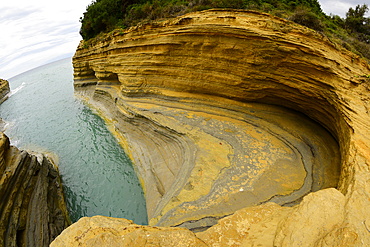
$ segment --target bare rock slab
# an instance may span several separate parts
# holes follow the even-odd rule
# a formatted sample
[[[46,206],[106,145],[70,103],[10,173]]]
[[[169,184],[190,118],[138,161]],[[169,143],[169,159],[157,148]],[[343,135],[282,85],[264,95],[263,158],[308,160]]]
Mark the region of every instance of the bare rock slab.
[[[186,229],[181,228],[161,227],[162,228],[137,225],[130,220],[100,216],[95,216],[93,217],[86,217],[82,218],[77,222],[62,232],[63,233],[52,242],[51,247],[60,247],[87,246],[85,247],[95,246],[128,247],[159,246],[198,247],[206,247],[207,245],[201,240],[196,237],[194,233]]]

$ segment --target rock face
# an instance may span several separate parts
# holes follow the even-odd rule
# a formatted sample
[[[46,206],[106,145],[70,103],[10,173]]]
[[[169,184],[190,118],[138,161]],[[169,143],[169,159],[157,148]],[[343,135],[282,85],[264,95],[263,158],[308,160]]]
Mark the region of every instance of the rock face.
[[[43,155],[31,154],[25,151],[21,151],[10,145],[9,140],[4,134],[0,132],[0,219],[0,246],[48,246],[57,235],[70,224],[66,209],[62,187],[58,171],[56,167],[50,159]]]
[[[317,191],[306,196],[298,206],[292,207],[282,207],[275,203],[270,202],[259,206],[245,208],[237,211],[232,215],[219,220],[218,224],[203,232],[195,234],[184,228],[139,226],[128,220],[98,216],[83,218],[62,232],[51,245],[52,247],[61,246],[71,247],[82,246],[140,247],[145,246],[186,246],[190,247],[217,246],[323,246],[356,246],[357,234],[346,228],[340,227],[344,219],[344,195],[334,188]],[[339,228],[344,235],[338,240],[333,236],[325,234]],[[319,204],[321,212],[316,212]]]
[[[9,82],[5,80],[1,79],[0,80],[0,105],[5,99],[6,101],[7,97],[6,95],[10,92]]]
[[[209,246],[311,246],[350,246],[355,244],[354,238],[347,242],[348,245],[341,244],[335,245],[326,245],[322,243],[318,244],[317,240],[327,238],[325,235],[340,226],[344,218],[344,204],[345,200],[344,195],[334,189],[326,189],[307,195],[299,205],[292,208],[286,207],[281,207],[273,203],[269,203],[262,205],[243,209],[238,211],[233,215],[220,220],[218,224],[203,232],[196,235]],[[321,209],[317,212],[318,206]]]
[[[112,246],[131,247],[154,246],[176,246],[183,247],[200,246],[205,247],[207,246],[203,241],[196,237],[194,233],[186,229],[166,227],[153,227],[136,225],[131,221],[125,219],[113,218],[101,216],[95,216],[90,218],[88,217],[81,218],[79,221],[68,228],[59,236],[56,239],[50,246],[64,246],[68,247],[79,246]]]
[[[79,46],[73,60],[76,92],[85,98],[108,122],[112,131],[120,140],[136,166],[145,191],[150,225],[163,226],[181,226],[194,230],[204,230],[210,226],[215,225],[197,236],[210,246],[251,246],[255,244],[282,246],[359,246],[370,242],[370,183],[370,150],[369,107],[368,100],[370,67],[365,61],[312,30],[270,15],[247,11],[210,10],[186,15],[172,20],[135,27],[124,32],[116,31]],[[244,213],[231,215],[239,209]],[[222,218],[228,215],[235,218]]]

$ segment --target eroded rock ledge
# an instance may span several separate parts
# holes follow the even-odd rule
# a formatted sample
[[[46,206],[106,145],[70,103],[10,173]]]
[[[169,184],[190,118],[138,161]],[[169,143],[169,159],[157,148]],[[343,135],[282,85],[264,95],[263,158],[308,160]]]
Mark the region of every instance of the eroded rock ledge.
[[[368,102],[370,69],[366,62],[312,30],[270,15],[247,11],[210,10],[186,15],[172,20],[135,27],[122,33],[116,31],[87,44],[81,43],[73,59],[76,92],[85,97],[111,125],[111,129],[119,137],[134,163],[144,186],[150,224],[160,226],[184,226],[190,229],[198,229],[216,224],[218,219],[232,214],[239,209],[246,214],[236,214],[220,220],[218,224],[197,235],[208,245],[239,244],[262,243],[268,246],[319,246],[362,245],[370,242],[370,216],[369,129],[369,107]],[[278,205],[299,203],[303,197],[303,202],[293,207],[283,207]],[[232,232],[238,237],[231,237],[226,232]],[[322,189],[334,186],[338,189]]]
[[[47,246],[70,224],[64,199],[61,182],[57,168],[50,159],[43,155],[37,154],[31,154],[25,151],[21,151],[10,145],[9,139],[0,131],[0,219],[0,246]]]
[[[9,82],[6,80],[0,79],[0,104],[7,99],[7,95],[10,91]]]

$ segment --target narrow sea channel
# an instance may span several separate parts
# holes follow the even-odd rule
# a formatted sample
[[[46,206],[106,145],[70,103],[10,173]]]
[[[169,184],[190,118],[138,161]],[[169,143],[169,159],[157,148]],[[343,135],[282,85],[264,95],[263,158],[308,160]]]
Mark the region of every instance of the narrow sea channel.
[[[9,137],[14,145],[22,149],[47,152],[57,155],[59,160],[59,168],[62,178],[68,207],[71,219],[75,221],[84,216],[102,215],[114,217],[122,217],[132,220],[138,224],[147,224],[146,207],[143,192],[130,160],[111,133],[107,129],[103,120],[95,114],[79,100],[74,97],[73,84],[73,72],[71,59],[67,58],[32,70],[12,78],[8,80],[11,88],[11,95],[0,107],[0,117],[7,123],[5,132]]]

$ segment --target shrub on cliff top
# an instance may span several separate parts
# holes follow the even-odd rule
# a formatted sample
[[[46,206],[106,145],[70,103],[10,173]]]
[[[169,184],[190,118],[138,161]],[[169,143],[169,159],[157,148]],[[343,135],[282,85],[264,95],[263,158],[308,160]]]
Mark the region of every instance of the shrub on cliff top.
[[[323,31],[323,26],[319,17],[309,9],[306,7],[298,7],[295,11],[292,16],[289,17],[289,20],[293,21],[301,25],[308,27],[317,31]]]
[[[128,27],[136,24],[141,21],[147,21],[178,16],[189,12],[215,8],[251,9],[266,11],[271,11],[276,9],[289,11],[300,6],[304,6],[316,15],[322,14],[321,8],[317,0],[94,0],[87,8],[83,16],[80,20],[82,24],[80,33],[85,41],[92,38],[102,32],[108,32],[117,27]]]
[[[369,10],[368,6],[364,4],[365,5],[359,6],[361,5],[357,5],[355,9],[350,8],[346,15],[345,24],[346,28],[353,34],[355,34],[358,40],[365,42],[369,44],[370,44],[370,18],[366,18],[365,15]]]
[[[80,35],[86,40],[95,37],[98,33],[109,31],[114,29],[117,25],[120,19],[122,19],[127,10],[128,6],[139,3],[144,1],[136,0],[94,0],[87,8],[84,14],[83,18],[80,18],[81,24]]]
[[[323,33],[332,38],[341,40],[345,47],[365,57],[370,60],[370,18],[366,18],[365,15],[369,9],[367,5],[358,6],[354,9],[350,8],[344,20],[338,16],[326,16],[322,11],[320,5],[317,0],[94,0],[87,8],[83,18],[79,19],[82,23],[80,33],[85,41],[96,36],[100,33],[108,32],[118,27],[125,28],[135,25],[143,21],[149,21],[178,16],[190,12],[215,8],[252,9],[270,13],[283,18],[289,19],[297,23]]]

